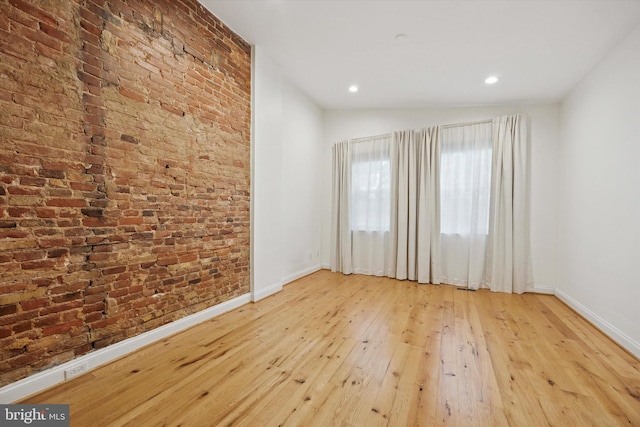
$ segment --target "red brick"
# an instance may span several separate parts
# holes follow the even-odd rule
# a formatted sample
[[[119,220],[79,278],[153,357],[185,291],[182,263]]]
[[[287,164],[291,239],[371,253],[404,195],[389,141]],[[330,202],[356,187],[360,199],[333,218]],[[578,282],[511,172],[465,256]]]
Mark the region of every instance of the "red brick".
[[[185,115],[184,111],[181,110],[169,104],[163,103],[161,103],[161,107],[165,110],[180,117],[184,116]]]
[[[18,239],[26,237],[30,236],[29,235],[29,233],[25,231],[18,230],[12,229],[8,229],[4,228],[6,229],[0,229],[0,239]]]
[[[11,304],[9,305],[4,305],[0,306],[0,316],[6,316],[17,313],[17,304]]]
[[[15,334],[19,334],[32,329],[33,325],[31,321],[29,319],[28,321],[24,321],[16,323],[13,323],[13,331]]]
[[[42,250],[32,250],[28,251],[22,251],[14,253],[14,259],[19,262],[33,260],[42,259],[46,257],[46,251]]]
[[[51,25],[55,25],[59,22],[51,15],[39,8],[30,4],[31,3],[26,1],[20,0],[11,0],[11,5],[28,14],[36,18],[41,21],[45,22]]]
[[[83,325],[83,321],[79,319],[53,326],[43,328],[42,334],[46,337],[46,336],[68,332],[72,329]]]
[[[83,8],[80,12],[82,19],[80,23],[83,28],[89,32],[94,34],[100,36],[99,28],[98,27],[102,25],[102,18],[96,12],[92,11],[87,8]]]
[[[21,302],[20,305],[23,311],[30,311],[35,309],[44,307],[50,303],[50,301],[48,297],[44,297],[42,298],[34,299]]]
[[[34,326],[37,328],[52,326],[60,323],[60,316],[57,312],[56,314],[52,314],[45,316],[41,316],[35,319],[34,322]]]
[[[56,217],[56,213],[55,209],[45,208],[36,208],[36,215],[40,218],[54,218]]]
[[[61,238],[57,238],[55,239],[42,239],[38,241],[38,246],[42,248],[47,248],[60,247],[67,246],[68,242],[68,240]]]
[[[119,89],[119,93],[124,96],[133,100],[140,102],[146,102],[144,95],[140,93],[121,86]]]
[[[85,322],[89,324],[97,321],[103,318],[103,316],[102,312],[94,312],[87,314],[85,317]]]
[[[121,273],[126,271],[126,266],[117,266],[119,267],[115,267],[106,269],[103,270],[103,275],[107,276],[108,275],[112,275]]]
[[[54,207],[85,207],[87,204],[84,199],[59,199],[55,198],[53,199],[47,200],[46,205]]]
[[[48,259],[46,260],[31,261],[23,262],[20,267],[24,270],[43,269],[53,269],[56,265],[56,261]]]

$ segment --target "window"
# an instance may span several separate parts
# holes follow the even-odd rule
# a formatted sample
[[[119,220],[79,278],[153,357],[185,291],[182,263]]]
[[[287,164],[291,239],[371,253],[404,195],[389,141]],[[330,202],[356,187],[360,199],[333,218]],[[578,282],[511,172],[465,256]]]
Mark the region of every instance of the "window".
[[[390,162],[388,158],[376,161],[358,162],[352,164],[352,230],[365,231],[388,231],[390,223]]]
[[[440,168],[441,234],[469,235],[488,234],[489,219],[492,151],[491,130],[491,125],[487,124],[473,129],[469,126],[462,126],[443,130],[441,147]]]
[[[442,234],[463,236],[488,234],[492,152],[491,123],[479,125],[450,127],[443,129],[441,142],[440,169],[440,218]],[[351,198],[350,215],[352,231],[380,232],[388,232],[390,228],[391,165],[389,140],[378,140],[374,139],[358,143],[353,146],[351,169]]]
[[[390,149],[390,137],[376,138],[355,144],[352,152],[351,175],[351,227],[352,231],[385,232],[390,230],[390,204],[391,182]]]

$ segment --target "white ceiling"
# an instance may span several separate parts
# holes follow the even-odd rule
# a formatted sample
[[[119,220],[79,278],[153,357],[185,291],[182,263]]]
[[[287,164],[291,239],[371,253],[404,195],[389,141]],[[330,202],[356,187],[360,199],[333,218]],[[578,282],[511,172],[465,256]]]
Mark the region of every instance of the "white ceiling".
[[[640,0],[500,0],[432,1],[306,0],[199,0],[202,4],[248,42],[263,49],[282,70],[289,80],[325,109],[377,108],[399,108],[551,102],[559,101],[577,84],[586,73],[640,23]],[[501,79],[495,86],[486,85],[483,80],[490,75],[496,75]],[[348,93],[350,84],[357,84],[360,89],[357,94]],[[403,42],[396,41],[395,36],[402,33],[409,37]]]

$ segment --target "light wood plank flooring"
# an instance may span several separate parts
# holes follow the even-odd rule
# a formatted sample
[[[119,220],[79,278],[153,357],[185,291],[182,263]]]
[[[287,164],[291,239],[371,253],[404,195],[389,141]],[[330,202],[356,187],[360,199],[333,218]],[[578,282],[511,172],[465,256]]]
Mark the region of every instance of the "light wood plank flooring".
[[[552,296],[529,294],[518,296],[481,291],[468,293],[446,285],[433,286],[366,276],[350,276],[320,271],[286,286],[283,291],[256,304],[248,304],[24,401],[31,403],[70,403],[72,426],[225,426],[403,426],[407,425],[498,426],[640,426],[640,363]]]

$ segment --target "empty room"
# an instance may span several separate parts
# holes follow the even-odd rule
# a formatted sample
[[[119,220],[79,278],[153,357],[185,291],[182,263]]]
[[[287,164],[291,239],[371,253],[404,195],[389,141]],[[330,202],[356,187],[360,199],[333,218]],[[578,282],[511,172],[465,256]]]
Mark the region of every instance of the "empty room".
[[[79,426],[406,426],[640,426],[640,0],[0,0],[0,425]]]

